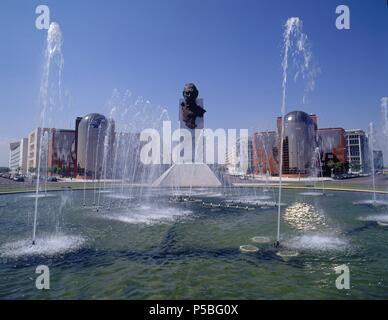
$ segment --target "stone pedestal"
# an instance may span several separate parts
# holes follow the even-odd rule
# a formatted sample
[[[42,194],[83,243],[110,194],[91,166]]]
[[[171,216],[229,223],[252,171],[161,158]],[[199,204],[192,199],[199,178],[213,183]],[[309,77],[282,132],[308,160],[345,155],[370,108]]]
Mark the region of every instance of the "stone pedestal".
[[[174,164],[152,184],[155,187],[183,187],[220,187],[221,183],[212,171],[206,164],[202,163],[187,163],[183,164]]]
[[[205,159],[204,148],[204,138],[202,134],[196,136],[195,134],[204,130],[204,116],[199,116],[195,118],[195,129],[187,127],[183,114],[182,107],[185,101],[181,100],[179,104],[179,112],[180,128],[186,130],[191,133],[191,139],[181,142],[183,144],[187,143],[183,150],[191,148],[191,157],[183,157],[184,161],[174,164],[152,184],[156,187],[220,187],[221,183],[210,168],[204,163]],[[195,104],[203,108],[203,100],[195,97]],[[192,105],[194,100],[191,100]]]

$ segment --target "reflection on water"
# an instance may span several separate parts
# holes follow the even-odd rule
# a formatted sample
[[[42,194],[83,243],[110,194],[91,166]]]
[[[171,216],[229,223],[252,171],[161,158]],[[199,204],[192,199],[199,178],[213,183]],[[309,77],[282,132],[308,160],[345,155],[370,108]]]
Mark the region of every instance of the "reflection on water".
[[[286,208],[284,216],[284,220],[290,225],[296,229],[302,231],[314,231],[320,228],[326,226],[325,217],[322,212],[317,210],[313,205],[301,202],[297,202]]]

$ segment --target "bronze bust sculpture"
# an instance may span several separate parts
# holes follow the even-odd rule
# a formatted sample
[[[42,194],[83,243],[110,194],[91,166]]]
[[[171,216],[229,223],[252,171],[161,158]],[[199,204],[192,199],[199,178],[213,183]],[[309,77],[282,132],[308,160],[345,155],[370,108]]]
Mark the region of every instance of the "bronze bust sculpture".
[[[188,83],[190,84],[186,84],[183,90],[183,94],[184,100],[181,104],[182,118],[183,121],[189,129],[194,129],[197,127],[196,122],[196,117],[203,117],[206,110],[201,107],[202,106],[197,105],[196,100],[199,94],[199,93],[196,87],[193,83]]]

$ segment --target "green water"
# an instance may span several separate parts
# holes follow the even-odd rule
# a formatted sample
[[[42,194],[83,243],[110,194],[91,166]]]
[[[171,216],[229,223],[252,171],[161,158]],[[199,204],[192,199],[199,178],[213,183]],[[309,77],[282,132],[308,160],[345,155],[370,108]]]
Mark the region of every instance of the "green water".
[[[0,196],[0,299],[7,299],[383,299],[388,298],[388,228],[377,225],[376,220],[388,219],[387,207],[354,206],[352,202],[368,199],[370,195],[340,192],[318,197],[300,195],[298,190],[284,191],[284,206],[282,212],[282,249],[297,251],[299,256],[286,260],[280,257],[272,244],[276,230],[277,208],[262,204],[256,205],[251,202],[263,195],[261,190],[246,189],[208,190],[199,189],[192,193],[197,202],[178,203],[169,201],[169,190],[161,190],[134,192],[132,200],[109,199],[109,194],[101,195],[103,207],[98,213],[91,207],[82,208],[83,192],[57,192],[39,200],[39,217],[37,247],[29,245],[32,233],[33,199],[22,195]],[[50,269],[50,290],[40,291],[35,288],[35,267],[46,264]],[[350,290],[338,290],[335,285],[336,275],[334,267],[345,264],[350,268]],[[244,205],[253,210],[226,208],[227,200],[244,201]],[[238,249],[242,245],[256,245],[260,250],[256,253],[243,253]],[[256,236],[270,237],[272,242],[268,244],[256,244],[250,239]],[[93,203],[93,191],[87,191],[87,204]],[[221,208],[212,208],[202,203],[222,204]],[[276,192],[269,192],[269,196],[276,200]]]

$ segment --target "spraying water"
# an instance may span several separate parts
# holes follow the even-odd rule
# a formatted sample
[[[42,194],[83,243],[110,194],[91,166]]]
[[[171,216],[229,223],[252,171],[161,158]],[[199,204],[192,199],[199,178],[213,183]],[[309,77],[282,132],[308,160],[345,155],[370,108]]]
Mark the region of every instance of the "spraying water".
[[[375,134],[374,127],[373,123],[369,123],[369,147],[371,167],[372,175],[371,173],[372,179],[373,196],[372,200],[367,200],[357,201],[353,202],[353,204],[358,205],[372,205],[373,207],[382,206],[387,206],[388,202],[385,200],[377,200],[376,193],[376,175],[374,154],[375,142]],[[387,104],[388,100],[384,100],[387,98],[383,98],[382,103],[383,111],[384,109],[386,113]],[[382,119],[385,123],[388,119]],[[385,223],[381,221],[380,221],[376,221],[383,224]]]
[[[100,203],[101,193],[102,193],[101,188],[103,188],[104,193],[105,191],[106,182],[107,176],[107,160],[109,149],[109,134],[110,136],[109,130],[108,130],[108,134],[105,136],[104,141],[104,146],[103,157],[102,166],[103,174],[102,172],[103,178],[103,183],[102,187],[100,182],[99,189],[97,203],[97,211],[98,211],[100,207]],[[109,121],[108,129],[109,129],[110,129],[110,125],[111,121]]]
[[[388,97],[383,97],[381,100],[381,104],[382,122],[382,131],[383,135],[382,139],[380,139],[384,152],[384,158],[388,157]]]
[[[325,194],[325,185],[323,173],[323,167],[321,157],[321,153],[319,147],[316,148],[316,149],[318,157],[318,163],[320,172],[320,176],[322,180],[322,193]]]
[[[388,97],[383,97],[381,100],[381,107],[383,119],[383,131],[386,136],[388,136]]]
[[[309,178],[314,180],[313,181],[314,185],[314,190],[318,190],[318,186],[319,178],[321,178],[321,192],[313,191],[299,193],[302,195],[315,196],[321,196],[325,194],[325,186],[323,176],[323,174],[321,156],[320,147],[315,147],[312,162],[312,170],[311,174]]]
[[[36,228],[38,212],[39,191],[41,164],[42,166],[41,159],[43,144],[43,132],[46,122],[46,112],[53,108],[52,101],[53,101],[49,91],[50,89],[50,75],[53,67],[57,66],[58,90],[57,94],[60,98],[61,94],[61,79],[64,62],[62,51],[62,35],[60,27],[57,23],[54,22],[50,24],[47,36],[47,44],[45,52],[45,60],[42,79],[40,89],[40,102],[42,107],[41,112],[41,128],[42,132],[40,132],[39,137],[38,159],[37,172],[36,187],[35,198],[32,245],[36,244]]]
[[[127,169],[128,161],[130,150],[130,141],[127,141],[127,147],[125,153],[124,163],[123,174],[121,186],[121,195],[124,196],[124,190],[125,178],[127,173]],[[128,130],[128,134],[129,136],[129,132]]]
[[[267,140],[269,140],[269,134],[267,131],[264,138],[264,133],[260,133],[258,136],[259,141],[260,140],[263,147],[264,155],[266,166],[262,166],[260,169],[260,174],[265,180],[265,185],[263,189],[263,191],[264,195],[259,199],[261,200],[268,200],[272,198],[268,196],[265,196],[265,193],[269,192],[269,188],[270,166],[270,159],[268,154],[267,145]]]
[[[285,127],[286,104],[287,84],[288,79],[289,59],[293,58],[292,62],[297,68],[294,78],[295,82],[300,75],[303,78],[309,75],[310,79],[307,84],[303,97],[303,104],[305,101],[307,92],[313,89],[315,83],[313,77],[310,77],[315,73],[310,71],[312,55],[309,49],[307,37],[303,32],[302,25],[303,27],[302,21],[297,17],[292,17],[287,20],[283,36],[283,56],[282,67],[283,71],[282,88],[282,95],[281,112],[282,120],[281,125],[279,165],[279,186],[278,209],[277,238],[275,245],[277,248],[280,243],[280,227],[281,213],[282,191],[283,158],[284,135]],[[301,56],[301,62],[298,61],[298,56]]]
[[[99,149],[100,145],[101,127],[101,123],[98,128],[97,143],[97,147],[95,153],[95,159],[94,178],[94,186],[93,184],[94,191],[94,195],[93,206],[97,205],[96,204],[96,197],[97,181],[97,177],[99,180],[99,166],[98,168],[99,162],[98,163],[99,157]]]
[[[376,195],[375,176],[374,155],[374,131],[374,127],[372,121],[369,125],[369,145],[371,157],[372,176],[373,192],[373,200],[375,204],[376,202]]]
[[[87,171],[87,160],[88,152],[85,153],[84,177],[84,182],[83,199],[83,205],[85,208],[86,204],[86,189]],[[87,129],[87,137],[86,146],[86,150],[90,150],[88,149],[89,139],[89,132],[90,126],[88,126]]]

